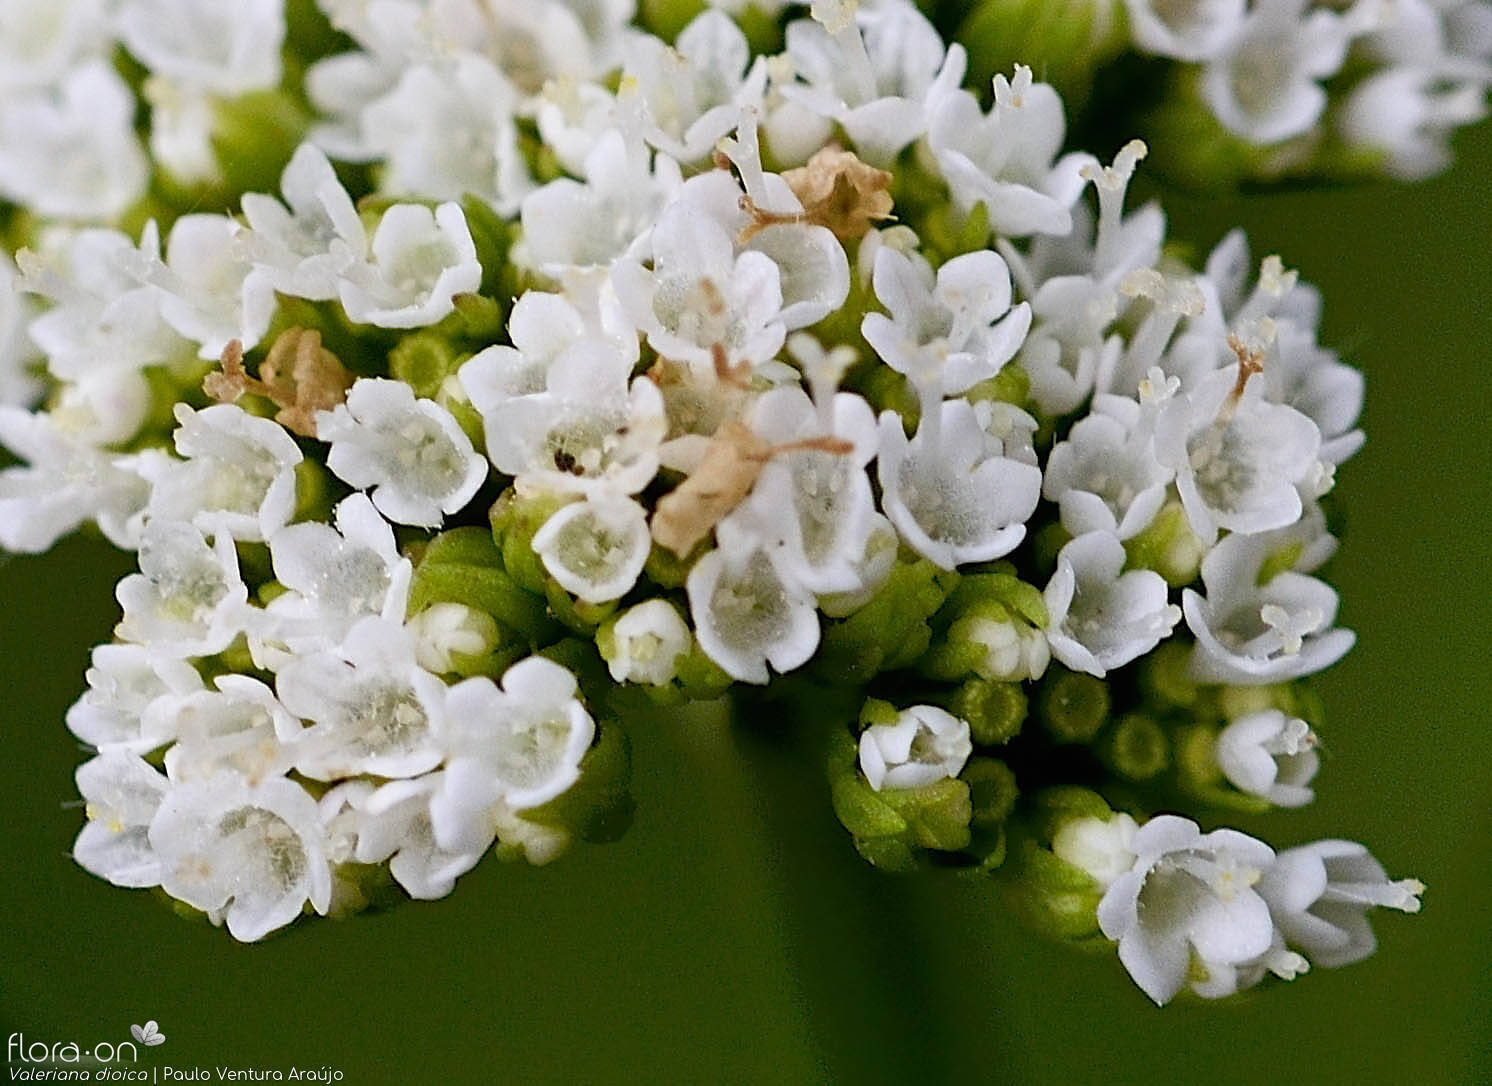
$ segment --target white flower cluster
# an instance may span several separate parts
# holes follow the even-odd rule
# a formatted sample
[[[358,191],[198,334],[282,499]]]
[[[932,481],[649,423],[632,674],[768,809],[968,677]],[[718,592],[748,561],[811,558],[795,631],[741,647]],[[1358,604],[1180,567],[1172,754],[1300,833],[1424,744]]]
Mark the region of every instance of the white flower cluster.
[[[255,940],[296,918],[307,903],[320,913],[339,907],[334,889],[343,865],[389,862],[393,876],[414,898],[440,897],[498,839],[542,863],[565,844],[565,833],[523,820],[522,813],[556,797],[574,783],[596,732],[569,670],[536,655],[511,666],[498,684],[482,676],[447,685],[450,651],[484,652],[482,629],[466,630],[426,611],[406,625],[411,566],[395,546],[394,532],[366,495],[356,492],[337,505],[335,526],[305,521],[261,533],[259,516],[208,508],[180,520],[164,512],[147,515],[140,543],[140,572],[124,578],[116,592],[124,610],[117,643],[96,648],[85,694],[67,715],[69,729],[100,752],[77,772],[89,819],[74,850],[83,867],[121,886],[158,886],[226,925],[237,939]],[[249,603],[234,544],[266,537],[276,580],[285,590],[262,608]],[[205,665],[241,637],[262,679]],[[221,404],[187,421],[222,412],[239,428],[286,436],[277,425]],[[246,488],[253,479],[223,471],[202,489]],[[183,473],[200,465],[201,457],[177,463]]]
[[[84,867],[122,886],[159,886],[247,940],[357,899],[356,868],[382,864],[413,897],[440,897],[497,841],[539,863],[565,846],[569,831],[523,818],[575,785],[598,731],[572,673],[527,645],[500,678],[460,678],[459,662],[496,651],[512,617],[449,601],[412,611],[412,556],[433,531],[486,524],[487,506],[539,513],[520,549],[498,528],[503,584],[578,631],[594,634],[613,679],[663,690],[704,669],[752,685],[802,667],[910,567],[1045,579],[1028,609],[971,612],[947,636],[974,646],[981,681],[1034,682],[1055,662],[1099,680],[1165,646],[1183,647],[1194,682],[1262,686],[1317,673],[1351,648],[1332,587],[1312,575],[1336,548],[1319,503],[1360,441],[1361,376],[1316,342],[1320,298],[1271,256],[1254,271],[1241,235],[1226,236],[1198,272],[1164,253],[1165,220],[1155,206],[1125,212],[1125,192],[1145,146],[1132,142],[1107,166],[1065,145],[1063,103],[1025,67],[995,79],[989,108],[961,86],[967,58],[905,0],[825,0],[786,24],[785,53],[754,60],[742,29],[721,9],[698,15],[671,47],[633,28],[628,0],[494,4],[470,0],[321,0],[326,14],[359,48],[312,63],[303,88],[320,119],[284,169],[279,194],[240,193],[240,215],[191,212],[133,238],[110,226],[144,184],[127,89],[100,58],[117,37],[146,69],[155,159],[180,180],[215,176],[211,104],[279,85],[284,16],[276,0],[228,9],[197,0],[25,3],[11,49],[26,92],[0,107],[0,191],[44,222],[0,280],[40,300],[0,294],[0,441],[23,462],[0,472],[0,546],[36,552],[88,522],[140,559],[119,587],[118,643],[100,646],[68,727],[99,753],[77,772],[90,817],[74,852]],[[1099,915],[1145,990],[1170,996],[1186,938],[1205,962],[1248,972],[1272,950],[1275,928],[1321,954],[1304,868],[1239,835],[1177,841],[1141,829]],[[873,792],[904,793],[959,777],[975,750],[969,721],[922,703],[863,731],[857,763]],[[1217,739],[1218,765],[1239,790],[1285,806],[1309,801],[1315,737],[1301,719],[1262,711]],[[1218,955],[1198,912],[1230,863],[1281,881],[1263,946]],[[1257,68],[1260,18],[1211,5],[1198,29],[1167,7],[1171,37]],[[451,354],[424,394],[392,375],[391,343]],[[924,189],[963,227],[956,246],[918,213],[895,225],[894,198]],[[507,323],[474,346],[445,331],[484,301]],[[1176,897],[1178,920],[1158,934],[1126,914],[1143,895]],[[370,164],[373,190],[357,203],[331,161]],[[1345,846],[1319,853],[1334,886],[1363,866]],[[482,263],[483,213],[507,231],[508,248]],[[295,316],[310,312],[349,344],[340,358]],[[1323,19],[1341,48],[1361,29],[1355,12]],[[1317,38],[1278,27],[1264,26],[1312,55]]]
[[[1156,816],[1142,826],[1122,813],[1110,819],[1085,818],[1068,821],[1053,843],[1057,855],[1091,874],[1104,890],[1097,917],[1103,934],[1118,944],[1119,958],[1139,986],[1158,1004],[1166,1003],[1185,987],[1207,998],[1220,998],[1257,984],[1267,973],[1289,981],[1314,965],[1337,968],[1371,955],[1377,944],[1365,914],[1376,906],[1417,913],[1424,886],[1414,879],[1389,881],[1382,867],[1361,844],[1327,839],[1280,852],[1238,831],[1223,828],[1203,835],[1195,822],[1173,815]]]
[[[1485,117],[1487,89],[1492,85],[1492,5],[1483,0],[1359,0],[1351,4],[1313,3],[1307,0],[1123,0],[1134,45],[1139,51],[1195,65],[1199,96],[1224,129],[1249,143],[1269,146],[1299,139],[1320,140],[1328,133],[1352,151],[1382,157],[1385,170],[1403,179],[1417,179],[1442,171],[1450,162],[1449,138],[1456,129]]]
[[[50,218],[102,222],[116,218],[145,193],[153,161],[182,181],[216,180],[218,174],[211,145],[216,102],[278,87],[282,74],[281,50],[286,32],[283,0],[248,0],[228,6],[191,0],[8,0],[0,17],[0,196]],[[136,94],[111,62],[111,51],[121,46],[150,73],[140,92],[150,107],[149,156],[135,132]]]

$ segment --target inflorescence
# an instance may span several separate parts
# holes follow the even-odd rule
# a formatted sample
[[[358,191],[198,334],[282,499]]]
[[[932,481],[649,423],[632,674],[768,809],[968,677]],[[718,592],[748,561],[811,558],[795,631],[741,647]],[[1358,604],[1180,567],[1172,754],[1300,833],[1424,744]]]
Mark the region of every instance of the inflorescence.
[[[1371,953],[1370,908],[1418,909],[1419,882],[1391,879],[1362,845],[1330,839],[1285,850],[1166,811],[1255,813],[1310,803],[1323,713],[1306,681],[1352,648],[1327,580],[1336,471],[1361,445],[1362,376],[1316,340],[1322,300],[1274,255],[1255,262],[1234,231],[1195,268],[1167,240],[1159,207],[1126,208],[1126,190],[1147,146],[1131,141],[1108,161],[1069,150],[1062,98],[1024,66],[996,76],[987,102],[963,87],[969,57],[908,3],[820,0],[807,12],[709,9],[688,20],[671,46],[637,26],[629,0],[504,4],[479,0],[319,0],[336,34],[306,5],[267,0],[224,6],[195,0],[26,1],[17,34],[0,35],[0,191],[13,262],[0,253],[0,439],[19,462],[0,473],[0,545],[33,553],[86,526],[139,556],[115,592],[124,614],[66,723],[96,754],[76,772],[88,816],[73,852],[82,867],[120,886],[153,887],[252,941],[307,913],[347,914],[396,894],[439,898],[489,852],[537,864],[626,828],[629,709],[762,689],[805,707],[797,725],[826,733],[832,806],[864,858],[889,870],[953,871],[980,881],[1038,926],[1072,940],[1107,940],[1149,997],[1212,996]],[[1243,135],[1266,142],[1314,114],[1302,104],[1367,15],[1239,4],[1127,5],[1140,48],[1235,71],[1228,85],[1251,104]],[[1300,19],[1332,31],[1300,36],[1299,71],[1264,70],[1248,50]],[[1375,132],[1406,122],[1388,106],[1370,74],[1341,108]],[[1455,26],[1476,3],[1434,9]]]

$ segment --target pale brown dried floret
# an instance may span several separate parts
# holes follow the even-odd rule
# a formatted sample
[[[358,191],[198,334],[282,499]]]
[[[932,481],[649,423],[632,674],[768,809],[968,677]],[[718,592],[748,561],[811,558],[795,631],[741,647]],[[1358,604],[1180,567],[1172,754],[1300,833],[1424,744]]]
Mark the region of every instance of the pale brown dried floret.
[[[279,407],[275,420],[294,433],[307,437],[316,437],[315,418],[317,412],[331,410],[343,402],[355,378],[332,352],[322,347],[320,332],[295,326],[277,336],[260,366],[258,379],[249,375],[243,365],[243,348],[238,340],[229,341],[221,357],[222,371],[208,374],[202,385],[207,395],[221,402],[233,402],[246,393],[266,398]]]
[[[852,451],[852,444],[836,437],[818,437],[771,446],[741,422],[728,421],[716,431],[699,463],[680,486],[659,500],[651,520],[652,537],[657,543],[683,558],[718,524],[747,497],[763,467],[775,455],[793,451],[814,450],[843,455]]]

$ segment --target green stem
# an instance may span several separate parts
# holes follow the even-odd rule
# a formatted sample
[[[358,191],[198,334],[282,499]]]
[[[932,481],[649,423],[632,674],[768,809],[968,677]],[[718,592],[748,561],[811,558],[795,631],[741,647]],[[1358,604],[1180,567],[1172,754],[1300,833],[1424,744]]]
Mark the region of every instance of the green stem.
[[[923,945],[928,932],[921,888],[872,868],[855,853],[850,837],[837,822],[829,800],[825,764],[830,728],[842,725],[842,713],[832,710],[783,724],[781,708],[737,702],[731,731],[740,772],[778,886],[781,930],[803,998],[812,1011],[809,1025],[833,1082],[951,1082],[957,1041],[948,1028],[958,1017],[952,1004],[960,997],[947,970],[937,968]]]

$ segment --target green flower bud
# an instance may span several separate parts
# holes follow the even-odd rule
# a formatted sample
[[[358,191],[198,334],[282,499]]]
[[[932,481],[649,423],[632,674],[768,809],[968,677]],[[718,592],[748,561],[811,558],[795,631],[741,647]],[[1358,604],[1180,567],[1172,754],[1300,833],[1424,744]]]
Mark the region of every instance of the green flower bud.
[[[1088,940],[1099,935],[1096,912],[1102,893],[1100,886],[1089,874],[1062,860],[1033,840],[1020,840],[1011,861],[1004,867],[1002,883],[1007,901],[1013,910],[1028,927],[1049,937],[1072,941]]]
[[[1150,569],[1160,574],[1172,588],[1181,587],[1192,583],[1196,578],[1208,549],[1191,529],[1184,509],[1178,501],[1169,501],[1160,511],[1148,527],[1125,543],[1127,558],[1126,569]]]
[[[967,216],[962,216],[950,201],[942,200],[921,217],[923,247],[930,259],[937,265],[961,255],[985,249],[988,245],[991,229],[988,209],[983,201],[977,202]]]
[[[1198,704],[1201,687],[1186,676],[1192,648],[1191,642],[1172,638],[1163,642],[1142,660],[1139,674],[1141,687],[1145,694],[1148,702],[1163,712],[1175,710],[1189,710]]]
[[[1014,681],[1037,677],[1045,671],[1050,655],[1045,636],[1039,631],[1047,625],[1048,617],[1041,592],[1008,573],[977,573],[965,575],[933,623],[942,630],[918,665],[925,674],[939,679],[957,679],[972,674],[989,680]]]
[[[831,798],[837,817],[855,838],[856,849],[871,863],[886,870],[909,871],[920,865],[922,851],[957,852],[971,843],[970,823],[973,813],[970,785],[960,779],[945,779],[921,788],[874,791],[859,771],[857,745],[848,732],[842,732],[833,741],[829,762]],[[860,714],[863,725],[894,721],[899,713],[892,705],[872,700]]]
[[[306,456],[294,466],[296,503],[292,521],[299,522],[305,521],[325,523],[332,521],[332,508],[344,496],[342,484],[334,478],[323,464]]]
[[[1025,371],[1018,365],[1006,364],[995,377],[976,384],[965,393],[965,398],[971,402],[1002,402],[1025,408],[1029,402],[1030,380]]]
[[[529,654],[529,646],[522,636],[501,624],[488,613],[456,602],[437,602],[415,614],[405,625],[416,638],[416,657],[421,666],[436,674],[453,674],[465,678],[481,676],[499,679],[509,666]]]
[[[1272,709],[1277,709],[1293,714],[1295,701],[1289,684],[1278,684],[1270,686],[1222,686],[1215,688],[1216,703],[1222,717],[1231,720],[1255,712]]]
[[[369,864],[350,862],[332,867],[332,889],[328,915],[337,919],[342,919],[372,908],[393,906],[406,896],[403,890],[395,885],[387,863]]]
[[[676,661],[678,686],[686,696],[694,700],[708,701],[719,697],[732,687],[734,680],[705,654],[696,641],[687,652]]]
[[[972,811],[971,822],[973,826],[986,827],[1003,824],[1013,811],[1019,792],[1015,773],[1002,761],[985,757],[973,757],[958,776],[970,786]]]
[[[558,628],[548,613],[544,599],[521,588],[506,570],[491,534],[480,527],[457,528],[436,536],[421,552],[412,579],[409,606],[410,614],[416,614],[431,604],[440,601],[456,602],[486,612],[504,627],[516,631],[533,646],[551,640],[558,634]]]
[[[467,356],[457,351],[450,339],[431,330],[411,332],[399,341],[389,355],[390,372],[393,377],[410,385],[418,397],[434,398],[446,380]]]
[[[1086,97],[1095,74],[1125,50],[1128,44],[1122,7],[1116,0],[986,0],[975,5],[954,36],[969,49],[970,70],[967,83],[985,90],[996,73],[1009,74],[1016,63],[1029,65],[1040,79],[1055,86],[1072,110]]]
[[[616,611],[618,604],[616,600],[599,603],[591,603],[578,599],[551,578],[546,581],[544,589],[550,615],[574,632],[591,636],[598,626]]]
[[[433,397],[436,403],[447,410],[479,452],[485,452],[485,427],[481,414],[471,403],[456,374],[452,374],[443,381]]]
[[[998,682],[974,677],[958,686],[945,704],[948,711],[968,722],[974,742],[981,746],[998,746],[1008,742],[1019,734],[1028,712],[1027,698],[1020,683]]]
[[[826,623],[819,652],[810,666],[817,677],[832,682],[862,684],[880,672],[909,666],[926,652],[933,636],[929,621],[958,582],[959,574],[942,571],[924,559],[899,563],[869,602],[843,620]]]
[[[1197,724],[1180,729],[1175,735],[1175,753],[1180,787],[1189,795],[1206,804],[1247,813],[1262,813],[1272,809],[1269,800],[1239,792],[1226,780],[1216,758],[1216,740],[1220,729],[1211,724]]]
[[[1060,743],[1085,743],[1092,740],[1108,719],[1110,702],[1108,687],[1104,681],[1084,673],[1072,672],[1055,664],[1048,672],[1038,694],[1038,714],[1047,730]]]
[[[1137,713],[1130,713],[1121,718],[1106,738],[1100,753],[1105,763],[1119,775],[1135,781],[1150,780],[1166,770],[1170,764],[1170,745],[1165,731],[1153,718]]]
[[[489,518],[493,535],[501,549],[503,566],[519,585],[530,592],[544,595],[551,580],[532,544],[532,538],[553,513],[567,502],[565,497],[548,493],[531,496],[519,496],[516,490],[509,488],[490,509]]]
[[[469,194],[461,200],[462,211],[472,236],[477,258],[483,269],[483,276],[477,292],[488,300],[514,298],[522,293],[521,274],[509,257],[515,232],[514,226],[505,221],[487,201]]]

